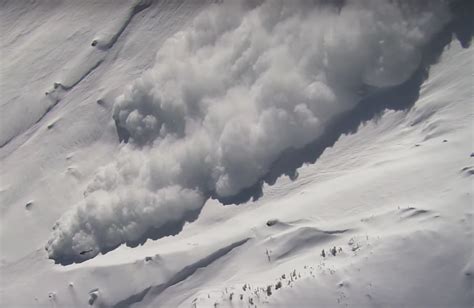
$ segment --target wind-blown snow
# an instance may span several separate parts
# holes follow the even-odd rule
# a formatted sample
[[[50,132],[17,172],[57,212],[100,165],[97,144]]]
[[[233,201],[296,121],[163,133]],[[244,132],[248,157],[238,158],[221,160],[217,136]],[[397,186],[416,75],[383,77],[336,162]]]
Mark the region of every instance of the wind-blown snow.
[[[119,130],[129,142],[122,145],[115,160],[99,170],[85,192],[85,200],[58,221],[47,246],[50,257],[60,262],[82,261],[112,249],[123,243],[135,244],[147,237],[149,230],[196,219],[191,213],[198,212],[210,196],[225,197],[232,196],[255,183],[268,172],[271,165],[287,148],[300,148],[323,135],[328,124],[336,116],[355,107],[367,87],[386,87],[402,83],[419,67],[421,47],[449,20],[448,9],[444,1],[406,2],[368,0],[364,1],[348,1],[341,7],[316,5],[311,1],[269,1],[256,5],[246,2],[234,2],[210,6],[195,19],[192,27],[178,33],[166,42],[157,54],[154,67],[126,89],[115,101],[113,116]]]

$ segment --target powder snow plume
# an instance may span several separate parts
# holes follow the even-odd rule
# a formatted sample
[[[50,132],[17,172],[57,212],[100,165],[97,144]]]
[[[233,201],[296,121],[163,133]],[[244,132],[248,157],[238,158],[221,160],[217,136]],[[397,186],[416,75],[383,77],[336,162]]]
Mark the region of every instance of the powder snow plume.
[[[371,0],[338,1],[339,5],[329,5],[324,1],[281,1],[231,1],[210,5],[197,16],[190,27],[176,34],[165,42],[157,53],[154,66],[132,84],[116,99],[112,115],[119,129],[127,134],[128,143],[122,144],[115,160],[99,170],[85,192],[85,199],[59,220],[46,247],[51,258],[60,263],[80,262],[109,251],[122,244],[136,245],[146,240],[176,233],[186,221],[195,220],[209,196],[229,197],[254,184],[266,174],[274,161],[287,149],[302,147],[323,135],[328,124],[334,117],[355,107],[361,98],[361,89],[368,86],[379,88],[397,85],[408,79],[420,63],[421,49],[449,20],[449,9],[444,1],[405,1]]]

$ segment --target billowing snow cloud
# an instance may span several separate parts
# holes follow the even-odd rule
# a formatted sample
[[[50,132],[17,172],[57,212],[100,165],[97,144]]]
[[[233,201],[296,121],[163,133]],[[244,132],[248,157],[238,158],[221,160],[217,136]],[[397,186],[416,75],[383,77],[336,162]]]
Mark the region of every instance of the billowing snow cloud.
[[[115,102],[113,116],[118,126],[130,136],[129,143],[122,146],[116,161],[101,169],[87,189],[85,200],[59,221],[47,246],[51,258],[61,262],[81,261],[110,250],[123,243],[135,244],[148,237],[149,231],[194,219],[205,202],[211,194],[223,197],[232,196],[255,183],[268,172],[271,165],[285,149],[302,147],[320,137],[333,117],[353,108],[360,99],[361,91],[365,86],[384,87],[404,82],[420,64],[420,48],[449,20],[447,5],[442,1],[398,1],[368,0],[338,1],[342,6],[323,5],[326,1],[294,1],[274,0],[261,3],[232,1],[211,5],[194,20],[193,26],[173,36],[158,51],[154,67],[128,88]]]

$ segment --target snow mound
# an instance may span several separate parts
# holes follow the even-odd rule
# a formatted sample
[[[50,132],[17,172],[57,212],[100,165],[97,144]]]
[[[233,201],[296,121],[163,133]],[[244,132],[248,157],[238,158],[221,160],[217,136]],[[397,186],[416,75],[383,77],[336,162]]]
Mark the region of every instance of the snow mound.
[[[407,80],[420,65],[422,48],[449,20],[449,9],[444,1],[404,2],[367,0],[363,1],[348,1],[341,7],[317,5],[309,1],[266,1],[256,6],[246,1],[212,5],[196,17],[192,27],[178,33],[166,42],[157,53],[154,66],[116,98],[113,115],[120,137],[125,141],[114,161],[100,169],[86,191],[84,201],[59,220],[46,247],[51,258],[60,263],[80,262],[111,250],[123,243],[133,246],[147,239],[177,233],[185,221],[193,221],[209,197],[225,198],[233,196],[260,181],[285,150],[301,148],[325,134],[327,127],[336,116],[354,109],[368,87],[382,88],[397,85]]]

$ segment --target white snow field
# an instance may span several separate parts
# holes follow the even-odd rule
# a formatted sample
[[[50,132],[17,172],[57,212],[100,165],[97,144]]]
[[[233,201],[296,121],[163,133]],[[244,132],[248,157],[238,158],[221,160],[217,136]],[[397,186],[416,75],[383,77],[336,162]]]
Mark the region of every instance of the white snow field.
[[[472,178],[474,174],[474,52],[471,44],[474,27],[473,2],[460,0],[395,1],[387,0],[273,0],[210,1],[198,0],[77,1],[73,0],[0,0],[0,307],[474,307],[474,211]]]

